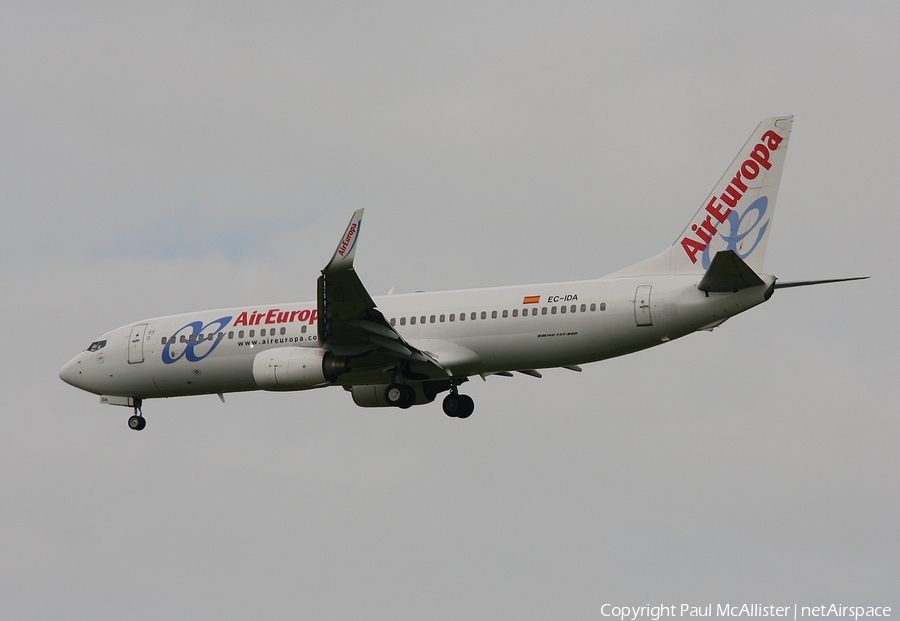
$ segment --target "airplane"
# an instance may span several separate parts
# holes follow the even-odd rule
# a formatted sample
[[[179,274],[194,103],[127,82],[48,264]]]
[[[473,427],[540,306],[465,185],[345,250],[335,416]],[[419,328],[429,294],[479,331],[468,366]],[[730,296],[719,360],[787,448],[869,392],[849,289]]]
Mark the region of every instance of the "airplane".
[[[712,191],[672,245],[659,254],[598,279],[371,297],[353,266],[364,210],[355,211],[331,258],[317,279],[317,300],[218,309],[139,320],[106,333],[62,367],[59,377],[68,384],[101,396],[102,403],[133,408],[127,425],[136,431],[146,428],[141,405],[146,399],[213,394],[260,390],[295,391],[341,385],[359,407],[407,407],[430,403],[443,392],[442,411],[452,418],[468,418],[474,411],[474,400],[458,390],[470,378],[522,374],[541,378],[540,369],[557,368],[581,371],[581,365],[643,350],[701,330],[712,330],[732,317],[768,300],[776,289],[861,279],[865,277],[780,283],[762,267],[794,116],[768,117],[759,124]]]

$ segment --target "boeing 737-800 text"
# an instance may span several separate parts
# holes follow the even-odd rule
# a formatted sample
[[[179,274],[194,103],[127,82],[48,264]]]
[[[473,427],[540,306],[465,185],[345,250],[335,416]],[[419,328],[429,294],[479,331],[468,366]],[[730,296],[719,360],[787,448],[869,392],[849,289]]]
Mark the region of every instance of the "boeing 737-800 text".
[[[761,270],[792,123],[792,116],[766,118],[755,130],[709,196],[672,245],[657,256],[595,280],[371,297],[352,266],[364,210],[355,212],[332,257],[319,276],[317,301],[219,309],[141,320],[105,333],[63,367],[59,376],[69,384],[101,396],[101,402],[134,408],[128,426],[139,431],[146,424],[140,407],[146,399],[257,390],[290,391],[341,385],[360,407],[394,406],[403,408],[428,403],[444,391],[443,410],[450,417],[466,418],[474,411],[473,399],[457,390],[469,377],[518,373],[540,377],[539,368],[562,367],[580,372],[580,365],[646,349],[697,331],[712,329],[733,316],[766,301],[777,288],[853,279],[781,283]]]

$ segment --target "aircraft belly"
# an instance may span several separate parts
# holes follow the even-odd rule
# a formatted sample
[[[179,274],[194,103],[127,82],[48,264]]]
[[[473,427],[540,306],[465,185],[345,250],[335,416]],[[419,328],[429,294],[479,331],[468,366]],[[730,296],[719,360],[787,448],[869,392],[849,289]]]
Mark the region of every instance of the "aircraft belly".
[[[253,379],[252,370],[253,356],[223,356],[214,357],[195,363],[178,364],[182,361],[167,365],[160,363],[153,372],[153,380],[161,395],[167,397],[198,394],[207,394],[219,392],[238,392],[258,389]]]

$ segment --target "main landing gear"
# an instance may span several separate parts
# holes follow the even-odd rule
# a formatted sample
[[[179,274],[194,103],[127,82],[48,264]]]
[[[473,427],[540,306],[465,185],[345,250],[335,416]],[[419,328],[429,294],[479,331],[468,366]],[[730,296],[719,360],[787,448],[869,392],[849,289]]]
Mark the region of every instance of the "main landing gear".
[[[407,385],[396,383],[391,383],[385,390],[384,399],[389,405],[405,409],[410,407],[416,402],[416,394],[415,389]]]
[[[450,417],[463,418],[467,418],[473,413],[475,405],[473,400],[470,396],[458,393],[455,388],[444,399],[442,405],[444,413]]]
[[[141,406],[141,400],[136,398],[134,401],[134,414],[128,420],[128,425],[130,429],[137,431],[143,430],[146,426],[146,421],[142,415]]]
[[[459,394],[458,389],[458,381],[450,381],[450,393],[443,400],[442,406],[445,414],[450,417],[457,418],[468,418],[474,411],[475,406],[472,398],[467,395]],[[410,407],[417,402],[417,390],[412,386],[394,381],[384,389],[384,401],[388,405],[405,409]],[[429,401],[434,398],[434,393],[428,393],[426,385],[425,397]],[[448,389],[444,383],[443,390]]]

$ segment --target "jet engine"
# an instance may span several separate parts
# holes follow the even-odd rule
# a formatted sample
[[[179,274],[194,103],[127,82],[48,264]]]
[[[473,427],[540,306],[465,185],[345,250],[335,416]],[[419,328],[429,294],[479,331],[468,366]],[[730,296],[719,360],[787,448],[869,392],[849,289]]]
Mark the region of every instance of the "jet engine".
[[[347,371],[347,361],[335,356],[329,351],[319,348],[293,347],[282,347],[261,352],[255,356],[253,364],[253,378],[258,387],[265,390],[303,390],[325,386],[335,381],[337,377]]]

